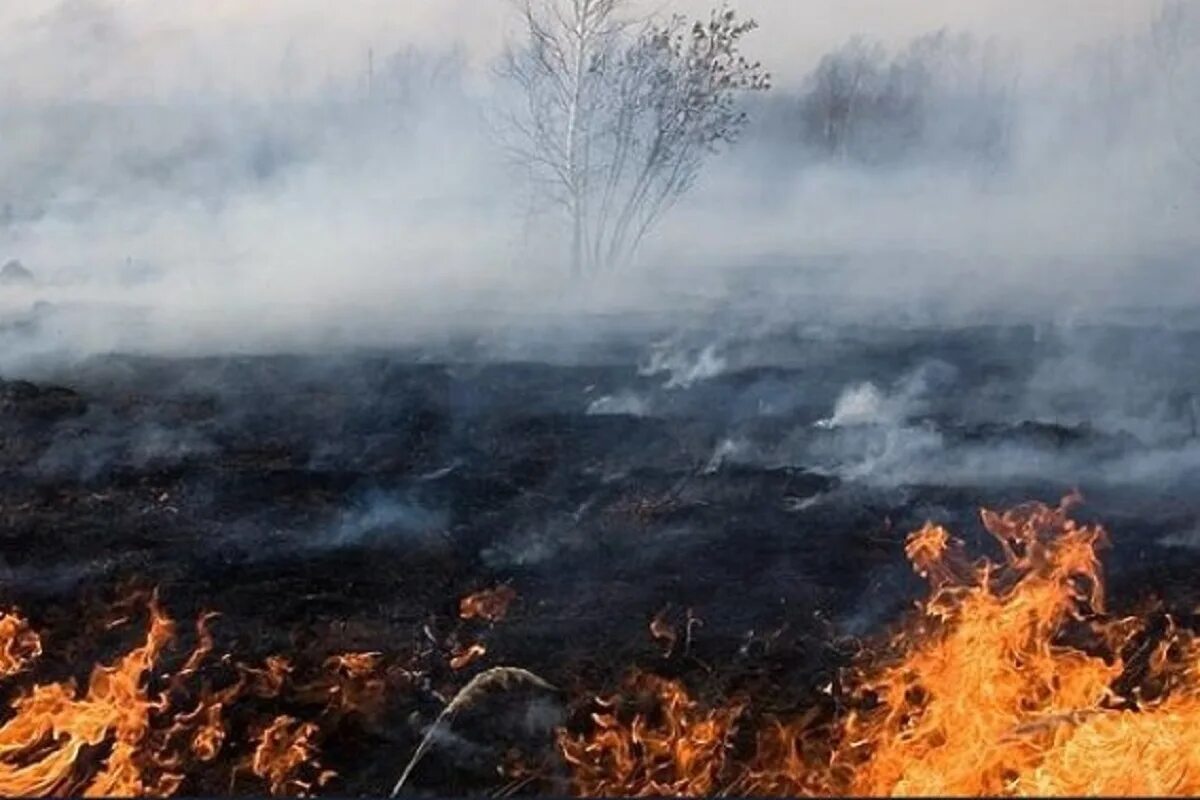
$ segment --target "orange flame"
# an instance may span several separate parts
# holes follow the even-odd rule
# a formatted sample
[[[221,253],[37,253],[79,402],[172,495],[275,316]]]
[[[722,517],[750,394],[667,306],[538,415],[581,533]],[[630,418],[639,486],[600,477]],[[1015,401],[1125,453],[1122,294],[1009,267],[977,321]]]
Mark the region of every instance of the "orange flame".
[[[13,613],[0,613],[0,679],[8,678],[18,674],[26,669],[30,663],[41,655],[41,641],[25,619]]]
[[[266,780],[272,795],[309,795],[314,788],[322,786],[335,776],[333,772],[321,770],[316,758],[317,748],[313,740],[319,730],[314,724],[300,721],[287,716],[279,716],[262,731],[250,763],[252,773]],[[302,779],[297,775],[303,771],[315,773],[311,779]]]
[[[596,730],[588,737],[577,738],[560,731],[559,746],[573,773],[573,785],[579,793],[592,796],[692,796],[713,794],[719,787],[727,753],[742,709],[737,703],[707,711],[689,697],[680,683],[640,673],[627,680],[624,691],[643,709],[623,709],[622,697],[597,701],[601,710],[592,717]]]
[[[460,601],[459,617],[464,620],[479,619],[493,623],[501,621],[506,617],[510,607],[517,596],[517,592],[509,586],[503,584],[493,589],[480,591],[464,597]]]
[[[99,666],[93,671],[85,694],[78,698],[73,681],[36,686],[12,703],[12,716],[0,729],[0,796],[39,796],[69,794],[82,789],[84,795],[139,795],[156,788],[144,782],[139,752],[150,731],[150,716],[161,707],[161,699],[149,697],[145,686],[147,673],[172,635],[172,622],[152,602],[150,626],[144,643],[111,666]],[[84,765],[105,749],[109,750],[97,767],[88,770]]]
[[[174,625],[151,594],[146,600],[149,622],[143,643],[109,665],[96,665],[82,693],[73,681],[37,684],[17,694],[0,729],[0,796],[168,796],[180,789],[189,764],[213,762],[225,746],[230,733],[224,715],[227,708],[242,696],[273,698],[281,694],[291,669],[286,659],[270,657],[262,669],[237,665],[238,680],[230,687],[215,691],[203,685],[190,712],[173,711],[179,697],[189,696],[185,681],[197,673],[214,648],[208,624],[213,615],[203,615],[197,622],[197,644],[178,671],[162,675],[154,674],[167,647],[174,641]],[[271,793],[302,793],[328,782],[334,773],[321,769],[316,760],[317,725],[280,719],[263,731],[250,760],[251,772],[265,780]],[[25,620],[11,613],[0,615],[0,678],[9,679],[26,669],[41,653],[41,641]],[[339,657],[358,696],[368,693],[374,661],[355,654]]]
[[[1200,643],[1171,623],[1138,669],[1130,662],[1148,634],[1147,620],[1114,618],[1106,613],[1098,550],[1107,540],[1103,529],[1071,521],[1067,513],[1075,497],[1055,508],[1033,503],[1004,513],[982,512],[983,524],[1002,547],[1004,562],[968,561],[963,544],[931,524],[910,535],[905,552],[931,590],[907,625],[889,638],[865,649],[842,677],[838,706],[824,724],[816,725],[820,709],[792,722],[759,721],[752,742],[734,734],[752,721],[742,702],[703,708],[677,683],[642,676],[627,684],[621,697],[652,695],[651,710],[622,714],[620,700],[604,700],[585,735],[560,734],[559,746],[572,771],[572,788],[586,795],[735,794],[768,795],[1186,795],[1200,793],[1200,749],[1195,746],[1200,723]]]
[[[329,657],[323,664],[324,673],[321,678],[296,690],[298,695],[304,699],[324,704],[324,715],[337,719],[355,714],[370,722],[377,722],[383,712],[387,699],[388,684],[384,672],[382,655],[378,653],[346,653]]]
[[[457,671],[464,669],[485,656],[487,652],[486,646],[481,643],[474,643],[467,647],[456,651],[449,660],[449,664],[452,669]]]

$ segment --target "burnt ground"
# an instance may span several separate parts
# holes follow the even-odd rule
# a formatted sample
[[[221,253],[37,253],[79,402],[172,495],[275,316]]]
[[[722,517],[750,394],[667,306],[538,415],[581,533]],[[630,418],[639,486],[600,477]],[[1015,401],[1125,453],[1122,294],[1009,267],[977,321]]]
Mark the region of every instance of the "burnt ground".
[[[630,334],[540,360],[535,349],[504,356],[470,341],[416,351],[308,356],[164,358],[111,355],[43,369],[31,383],[10,375],[0,386],[0,591],[46,632],[60,671],[85,676],[97,654],[65,643],[84,635],[87,610],[130,581],[155,587],[176,619],[218,610],[218,647],[250,662],[280,652],[315,663],[328,653],[369,649],[402,663],[421,651],[427,679],[392,699],[384,723],[324,744],[342,794],[386,792],[442,699],[477,670],[500,664],[527,667],[575,696],[611,689],[634,664],[681,676],[716,691],[746,690],[780,711],[798,707],[844,663],[855,639],[885,630],[921,592],[903,557],[903,536],[928,518],[947,523],[979,553],[990,552],[976,509],[1060,497],[1077,486],[1089,500],[1079,515],[1107,523],[1115,541],[1106,557],[1114,606],[1131,605],[1151,594],[1188,611],[1198,600],[1194,578],[1200,551],[1200,443],[1196,442],[1197,334],[1141,328],[1046,330],[1025,326],[947,330],[789,329],[723,338],[688,330],[652,340]],[[460,740],[435,750],[414,776],[412,788],[440,792],[495,788],[498,753],[463,720]],[[458,598],[502,582],[519,593],[508,619],[493,627],[457,621]],[[701,622],[668,659],[646,628],[658,611],[681,628],[689,610]],[[457,674],[444,665],[454,642],[486,642],[486,658]]]

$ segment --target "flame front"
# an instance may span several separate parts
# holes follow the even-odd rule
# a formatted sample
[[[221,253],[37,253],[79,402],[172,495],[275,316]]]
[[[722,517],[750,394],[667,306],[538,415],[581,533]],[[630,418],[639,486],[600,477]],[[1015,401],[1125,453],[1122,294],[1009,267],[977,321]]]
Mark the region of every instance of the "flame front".
[[[173,623],[152,596],[147,603],[148,624],[143,642],[109,665],[96,665],[83,691],[72,681],[36,684],[16,692],[0,729],[0,796],[167,796],[177,792],[195,767],[214,762],[230,743],[231,725],[227,714],[234,704],[247,699],[275,700],[285,694],[302,705],[319,707],[319,717],[334,724],[352,715],[371,720],[381,714],[386,688],[379,654],[350,653],[329,657],[319,678],[300,686],[291,683],[292,665],[282,657],[269,657],[261,668],[219,660],[218,665],[237,676],[222,689],[211,689],[208,679],[195,681],[215,646],[208,627],[213,615],[202,615],[197,624],[197,644],[177,671],[164,670],[163,655],[175,639]],[[237,772],[251,773],[271,794],[306,794],[328,783],[335,773],[322,768],[317,758],[321,729],[314,723],[280,715],[246,743],[254,752],[237,763]],[[11,679],[27,670],[42,653],[42,642],[23,617],[12,612],[0,615],[0,679]]]
[[[962,543],[932,524],[910,535],[905,550],[916,571],[930,583],[930,593],[899,632],[865,649],[841,678],[836,709],[826,721],[817,709],[792,723],[757,719],[742,702],[702,709],[679,683],[635,677],[618,699],[604,700],[590,730],[581,735],[560,734],[559,747],[571,767],[574,791],[584,795],[731,794],[760,795],[1187,795],[1200,793],[1200,750],[1194,746],[1200,725],[1200,647],[1193,636],[1171,623],[1153,640],[1148,637],[1149,617],[1118,619],[1106,613],[1098,549],[1107,539],[1101,527],[1076,524],[1067,514],[1076,497],[1055,508],[1033,503],[1004,513],[982,512],[983,524],[1001,545],[1004,562],[969,561]],[[649,692],[651,708],[621,716],[611,709]],[[758,729],[754,737],[734,737],[738,727]]]
[[[589,722],[556,735],[575,793],[591,796],[1187,795],[1200,794],[1200,637],[1157,609],[1139,616],[1117,617],[1107,610],[1098,550],[1108,541],[1104,529],[1072,521],[1072,497],[1055,507],[1032,503],[1003,513],[982,512],[982,524],[998,543],[1002,559],[971,559],[964,544],[933,523],[909,535],[904,553],[930,589],[900,627],[862,648],[823,695],[828,698],[788,719],[758,713],[751,698],[691,693],[684,682],[637,671],[612,696],[592,701]],[[21,614],[0,612],[0,677],[12,698],[0,729],[0,796],[169,795],[193,786],[192,772],[219,762],[235,764],[230,790],[308,795],[328,786],[334,774],[320,763],[325,729],[350,718],[378,723],[391,685],[379,653],[349,653],[326,658],[319,678],[300,682],[291,660],[274,655],[255,667],[215,658],[209,614],[198,619],[194,647],[176,670],[166,653],[175,640],[174,625],[153,596],[145,602],[146,635],[122,657],[94,667],[84,689],[69,681],[32,683],[44,642]],[[510,591],[466,597],[460,616],[494,626],[516,595]],[[694,619],[690,613],[684,646],[664,613],[651,619],[650,631],[670,660],[677,649],[687,653]],[[464,670],[487,652],[479,643],[456,645],[449,667]],[[234,711],[256,701],[272,709],[249,724]],[[296,706],[316,710],[314,721],[282,712]]]
[[[88,796],[138,795],[164,788],[147,784],[138,756],[149,733],[151,713],[161,708],[161,700],[147,695],[144,679],[173,632],[170,620],[152,603],[150,624],[144,643],[111,666],[97,666],[82,697],[71,682],[38,685],[12,703],[12,715],[0,730],[0,794],[7,796],[41,796],[74,793],[81,789]],[[90,750],[98,752],[104,747],[109,752],[90,776],[83,774]]]

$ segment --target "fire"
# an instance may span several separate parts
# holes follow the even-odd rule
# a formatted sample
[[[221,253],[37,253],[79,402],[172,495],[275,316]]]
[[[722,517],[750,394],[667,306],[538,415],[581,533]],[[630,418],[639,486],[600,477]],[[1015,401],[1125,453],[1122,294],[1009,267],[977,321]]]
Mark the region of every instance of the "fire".
[[[722,784],[728,751],[743,709],[737,704],[707,710],[690,698],[680,683],[640,673],[626,681],[625,696],[598,700],[599,709],[592,718],[597,730],[588,738],[575,738],[561,731],[558,745],[572,770],[574,787],[581,793],[592,796],[694,796],[715,794]]]
[[[517,596],[517,592],[508,585],[502,585],[493,589],[480,591],[462,598],[460,602],[459,617],[464,620],[478,619],[488,622],[493,623],[502,621],[507,615],[509,608]]]
[[[212,658],[214,642],[209,626],[214,615],[201,615],[196,626],[196,644],[178,669],[171,671],[166,654],[175,641],[175,625],[153,595],[145,598],[146,631],[141,643],[113,662],[96,666],[82,691],[73,680],[34,684],[16,691],[0,726],[0,796],[169,796],[181,790],[193,770],[216,761],[225,752],[238,772],[249,773],[271,794],[306,794],[328,783],[336,774],[319,764],[319,746],[323,730],[315,723],[280,714],[246,740],[229,717],[234,705],[255,699],[276,702],[282,699],[319,709],[319,719],[335,724],[352,714],[372,719],[381,713],[387,688],[380,654],[350,653],[329,657],[320,676],[306,684],[293,684],[291,662],[275,655],[257,667]],[[0,679],[9,680],[28,670],[41,653],[41,640],[24,618],[9,612],[0,616]],[[200,675],[207,666],[234,677],[221,689],[212,688],[210,675]],[[132,607],[104,629],[113,629],[137,615]],[[237,747],[253,750],[239,760]]]
[[[1096,548],[1104,539],[1103,529],[1077,525],[1066,517],[1066,504],[1056,509],[1036,505],[1002,514],[983,512],[984,526],[1003,546],[1005,564],[967,563],[945,533],[929,525],[909,538],[908,554],[919,571],[929,579],[932,590],[913,626],[895,637],[882,657],[861,667],[851,678],[857,699],[874,701],[874,708],[851,712],[844,722],[845,745],[834,761],[853,775],[849,791],[862,794],[998,794],[1013,791],[1025,771],[1038,771],[1047,736],[1061,735],[1081,713],[1103,713],[1111,696],[1111,686],[1125,669],[1118,653],[1109,650],[1109,659],[1067,643],[1067,624],[1075,620],[1103,635],[1114,628],[1103,616],[1103,597]]]
[[[383,711],[387,701],[388,686],[383,659],[381,653],[346,653],[329,657],[323,664],[324,674],[321,679],[296,688],[298,696],[324,705],[324,715],[334,719],[357,715],[372,723],[377,722]]]
[[[457,650],[452,656],[449,661],[449,665],[453,670],[458,671],[464,669],[482,658],[487,654],[487,647],[481,643],[475,643],[464,648]]]
[[[0,794],[7,796],[39,796],[77,793],[94,796],[109,795],[133,796],[160,790],[172,781],[165,776],[160,784],[148,784],[139,754],[149,735],[151,716],[162,708],[162,699],[148,695],[144,679],[173,633],[170,620],[153,604],[150,610],[151,619],[144,643],[110,666],[99,666],[93,671],[85,692],[79,697],[73,682],[38,685],[12,703],[12,715],[0,729]],[[89,769],[85,766],[104,748],[108,751],[99,764]]]
[[[982,523],[998,544],[1000,559],[972,558],[963,542],[930,523],[908,536],[903,551],[929,590],[893,632],[864,645],[809,708],[781,718],[760,713],[749,696],[690,690],[683,680],[636,672],[612,696],[591,700],[587,723],[558,731],[557,743],[576,793],[589,796],[1200,795],[1200,637],[1158,609],[1123,618],[1107,610],[1099,551],[1108,543],[1105,529],[1072,520],[1073,496],[1056,507],[1033,503],[1002,512],[981,511]],[[378,724],[397,676],[410,683],[421,673],[389,671],[381,653],[355,652],[328,656],[316,676],[279,655],[253,667],[216,654],[210,614],[197,619],[193,649],[175,652],[175,625],[152,594],[124,604],[112,630],[144,616],[146,632],[125,654],[95,667],[82,689],[74,680],[34,683],[44,641],[20,613],[0,613],[0,677],[11,700],[0,725],[0,796],[165,796],[209,785],[194,776],[232,765],[230,790],[307,796],[328,787],[337,775],[323,764],[322,741],[348,720]],[[678,627],[661,611],[648,626],[673,667],[687,667],[696,619],[690,609]],[[516,593],[501,587],[461,599],[459,616],[491,625],[504,617]],[[462,671],[489,654],[484,643],[464,644],[455,633],[450,642],[450,668]],[[483,677],[515,670],[498,668],[478,676],[463,691],[473,697]],[[441,713],[452,716],[464,703],[456,697]]]
[[[251,769],[255,775],[266,780],[272,795],[309,794],[313,788],[324,786],[336,773],[321,769],[316,757],[317,747],[314,741],[319,729],[314,724],[300,721],[288,716],[279,716],[262,731],[250,763]],[[297,777],[302,771],[314,773],[312,778]]]
[[[32,630],[25,619],[13,613],[2,613],[0,617],[0,679],[8,678],[18,674],[26,669],[32,661],[41,655],[41,642],[36,632]]]
[[[1034,503],[1002,513],[982,512],[982,523],[1000,545],[1004,561],[969,560],[964,545],[939,526],[928,525],[908,537],[906,555],[931,589],[909,620],[891,636],[866,647],[840,678],[832,711],[814,710],[793,721],[756,719],[745,701],[699,705],[679,683],[641,675],[627,683],[620,697],[598,701],[591,730],[581,734],[561,733],[558,746],[572,770],[573,789],[585,795],[733,794],[754,795],[1184,795],[1200,793],[1200,750],[1194,743],[1200,725],[1200,643],[1168,619],[1165,633],[1151,634],[1151,617],[1117,619],[1106,611],[1098,551],[1108,540],[1103,528],[1073,522],[1068,513],[1078,498],[1069,498],[1056,508]]]

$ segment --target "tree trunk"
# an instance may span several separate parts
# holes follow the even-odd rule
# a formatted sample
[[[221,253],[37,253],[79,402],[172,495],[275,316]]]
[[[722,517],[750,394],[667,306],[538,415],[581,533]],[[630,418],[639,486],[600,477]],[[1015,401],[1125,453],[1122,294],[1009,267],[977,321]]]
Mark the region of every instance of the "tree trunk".
[[[572,205],[573,226],[571,251],[572,255],[571,267],[573,276],[577,278],[584,273],[584,245],[583,238],[584,226],[583,211],[580,198],[577,194]]]
[[[590,10],[590,0],[576,0],[574,7],[576,44],[572,80],[572,93],[568,119],[567,142],[568,174],[571,182],[572,244],[572,272],[577,277],[584,272],[584,236],[586,220],[585,200],[588,189],[581,129],[583,125],[584,80],[591,35],[588,25]]]

